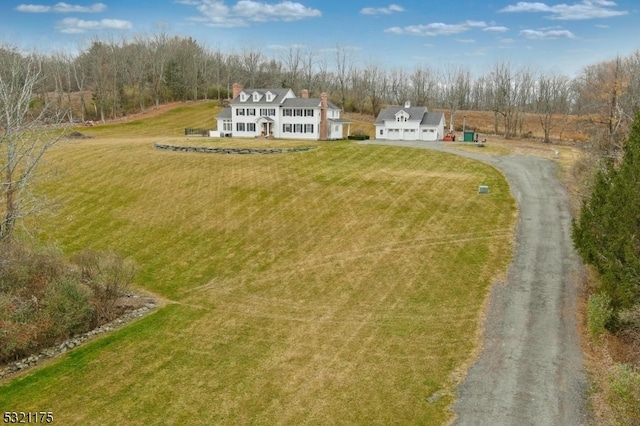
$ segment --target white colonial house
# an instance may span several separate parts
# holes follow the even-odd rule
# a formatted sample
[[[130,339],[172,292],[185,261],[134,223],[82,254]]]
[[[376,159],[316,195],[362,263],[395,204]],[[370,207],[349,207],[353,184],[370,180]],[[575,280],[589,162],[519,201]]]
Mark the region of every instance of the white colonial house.
[[[320,98],[309,98],[307,89],[302,91],[301,97],[296,97],[291,89],[254,89],[244,90],[241,84],[235,83],[233,87],[233,97],[229,107],[225,108],[217,117],[218,133],[221,137],[236,137],[245,138],[268,137],[287,139],[331,140],[342,139],[348,135],[350,123],[340,118],[341,110],[336,106],[327,100],[327,93],[322,93]],[[348,125],[347,135],[344,134],[343,126]]]
[[[404,106],[392,106],[381,110],[375,122],[376,128],[376,139],[397,140],[410,140],[433,141],[442,140],[444,136],[445,120],[444,112],[429,112],[426,107],[411,107],[410,102],[406,102]]]

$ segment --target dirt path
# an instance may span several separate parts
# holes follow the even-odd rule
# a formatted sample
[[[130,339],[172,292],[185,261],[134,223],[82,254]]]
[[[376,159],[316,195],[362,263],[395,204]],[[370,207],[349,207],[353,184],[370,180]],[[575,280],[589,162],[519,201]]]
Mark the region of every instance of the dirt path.
[[[448,144],[418,142],[401,145],[441,150],[476,159],[495,166],[505,174],[519,206],[519,220],[514,260],[508,271],[505,283],[496,283],[492,288],[484,326],[485,332],[481,354],[469,371],[458,391],[458,401],[454,407],[457,417],[454,425],[546,425],[581,425],[587,423],[586,396],[588,384],[584,370],[577,319],[578,278],[582,273],[581,262],[573,250],[571,238],[571,218],[566,192],[557,178],[557,167],[553,161],[537,157],[513,154],[505,156],[493,157],[450,149]]]

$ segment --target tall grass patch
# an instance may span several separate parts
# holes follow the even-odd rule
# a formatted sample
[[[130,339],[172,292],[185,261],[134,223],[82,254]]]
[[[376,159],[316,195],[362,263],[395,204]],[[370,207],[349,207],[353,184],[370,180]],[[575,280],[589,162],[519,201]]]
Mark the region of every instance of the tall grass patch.
[[[167,299],[171,307],[110,338],[106,346],[97,343],[82,350],[92,353],[92,362],[76,369],[70,357],[28,378],[41,386],[21,386],[21,379],[0,388],[0,406],[46,406],[55,409],[66,423],[79,424],[91,417],[105,424],[152,423],[238,424],[258,421],[270,424],[322,423],[441,424],[449,420],[454,384],[450,375],[467,363],[476,347],[479,315],[490,284],[509,264],[516,208],[504,178],[492,167],[441,153],[403,148],[358,145],[346,142],[320,143],[315,151],[276,155],[211,155],[153,150],[151,141],[115,137],[68,144],[51,151],[51,161],[64,165],[65,173],[41,189],[64,202],[54,218],[39,226],[43,241],[57,241],[69,254],[90,248],[116,251],[134,259],[139,268],[136,284]],[[477,195],[478,182],[491,185],[491,195]],[[445,397],[431,404],[428,397],[441,390]],[[71,377],[73,386],[55,386]]]

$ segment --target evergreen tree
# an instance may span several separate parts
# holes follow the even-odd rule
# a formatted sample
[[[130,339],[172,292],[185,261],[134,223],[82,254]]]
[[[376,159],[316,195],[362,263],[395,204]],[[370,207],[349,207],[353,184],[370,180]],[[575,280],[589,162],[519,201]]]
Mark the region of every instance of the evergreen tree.
[[[640,114],[637,114],[624,149],[624,155],[620,165],[616,168],[610,160],[598,173],[593,190],[592,197],[583,202],[580,219],[574,222],[573,233],[575,247],[587,263],[592,264],[602,277],[602,291],[610,297],[614,314],[639,302],[640,296]]]

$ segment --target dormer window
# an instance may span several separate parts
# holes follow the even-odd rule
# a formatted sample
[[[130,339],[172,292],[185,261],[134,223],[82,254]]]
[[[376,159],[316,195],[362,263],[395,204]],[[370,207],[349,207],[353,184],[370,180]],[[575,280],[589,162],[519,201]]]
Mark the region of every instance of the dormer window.
[[[402,110],[395,114],[396,120],[396,122],[407,122],[409,117],[409,114],[406,112]]]
[[[265,95],[266,99],[267,102],[271,102],[275,99],[275,95],[273,93],[269,92],[268,91]]]
[[[248,98],[248,96],[245,92],[241,92],[240,95],[240,102],[246,102]]]
[[[259,101],[261,97],[260,93],[256,92],[253,92],[252,97],[253,95],[253,102],[259,102]]]

